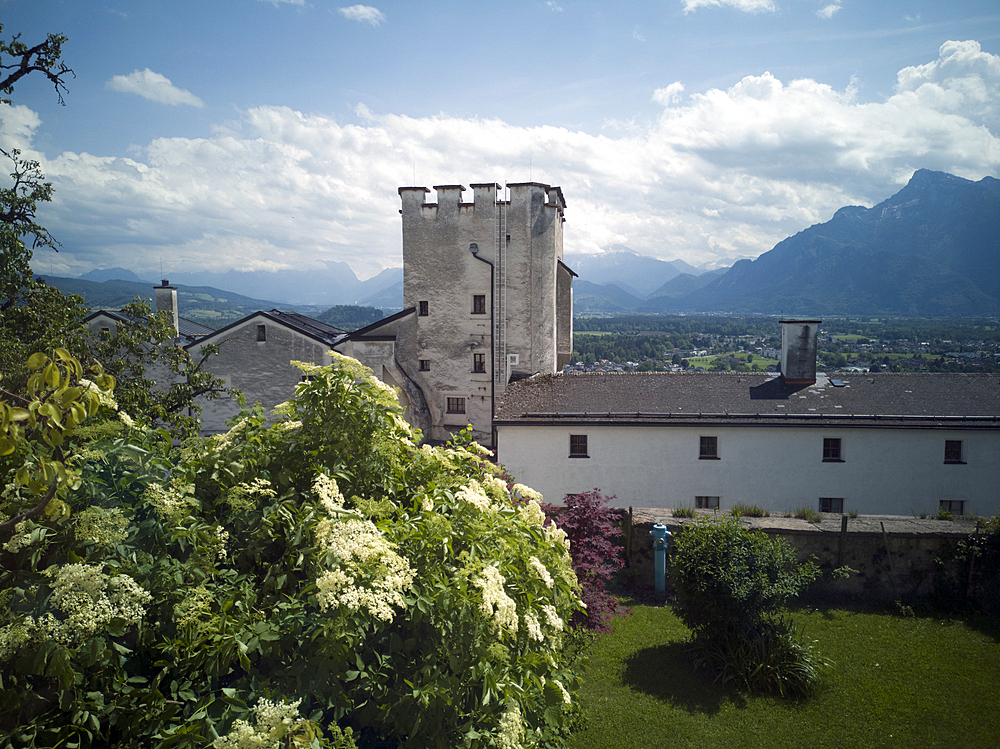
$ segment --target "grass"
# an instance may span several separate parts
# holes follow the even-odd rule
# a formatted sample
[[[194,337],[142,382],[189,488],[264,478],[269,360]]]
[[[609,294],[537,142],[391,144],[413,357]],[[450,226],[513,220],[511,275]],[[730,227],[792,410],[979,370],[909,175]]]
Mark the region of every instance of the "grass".
[[[741,503],[738,503],[732,507],[730,514],[735,517],[770,517],[770,512],[765,510],[754,504],[753,505]]]
[[[694,672],[692,658],[686,648],[689,632],[669,608],[632,604],[633,616],[612,621],[612,633],[600,637],[591,647],[585,682],[579,692],[588,721],[573,739],[579,749],[617,749],[665,744],[671,747],[847,749],[930,747],[995,748],[1000,731],[1000,712],[995,708],[1000,689],[1000,621],[980,619],[954,620],[835,609],[793,611],[796,625],[804,628],[805,636],[818,641],[820,654],[834,662],[818,695],[803,702],[751,697],[716,683],[707,672]]]
[[[819,513],[809,508],[801,507],[786,514],[786,517],[793,517],[804,520],[811,523],[822,523],[822,515]]]

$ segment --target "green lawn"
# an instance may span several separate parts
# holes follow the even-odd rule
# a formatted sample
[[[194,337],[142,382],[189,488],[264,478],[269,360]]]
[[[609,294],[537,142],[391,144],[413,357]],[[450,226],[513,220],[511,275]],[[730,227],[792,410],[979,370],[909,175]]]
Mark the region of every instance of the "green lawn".
[[[973,749],[1000,746],[1000,622],[971,619],[963,621],[839,610],[802,610],[794,612],[795,623],[820,644],[821,653],[834,663],[818,696],[802,703],[746,696],[717,684],[704,672],[695,673],[685,644],[689,633],[669,608],[635,605],[633,616],[613,622],[614,632],[599,638],[591,647],[586,679],[580,693],[588,723],[574,738],[579,749],[628,749],[635,747],[773,748],[836,749],[879,747]]]

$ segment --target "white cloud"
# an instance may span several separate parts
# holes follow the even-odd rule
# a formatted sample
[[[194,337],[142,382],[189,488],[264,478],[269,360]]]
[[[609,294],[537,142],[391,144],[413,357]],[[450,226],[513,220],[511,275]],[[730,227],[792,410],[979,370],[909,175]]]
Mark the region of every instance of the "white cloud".
[[[698,7],[730,7],[748,13],[773,12],[777,10],[777,7],[773,0],[683,0],[683,10],[685,14],[695,11]]]
[[[829,218],[843,205],[873,205],[894,193],[920,167],[977,179],[1000,171],[1000,57],[983,52],[976,42],[946,42],[933,62],[900,70],[896,91],[883,102],[858,102],[855,83],[842,90],[810,79],[783,81],[770,73],[748,76],[727,88],[688,93],[679,81],[656,90],[652,97],[664,108],[653,122],[599,135],[550,126],[520,127],[499,120],[440,116],[417,118],[359,108],[357,125],[272,105],[253,108],[206,139],[160,138],[129,159],[68,153],[49,160],[34,153],[57,192],[38,217],[65,244],[53,272],[82,273],[94,267],[124,266],[158,275],[158,258],[169,259],[165,272],[197,269],[322,267],[325,262],[346,261],[362,276],[401,264],[397,187],[416,185],[518,181],[532,180],[561,185],[568,202],[565,242],[568,252],[595,252],[615,242],[664,259],[682,258],[694,265],[730,257],[755,257],[789,235]],[[0,136],[29,152],[40,119],[24,106],[0,108]]]
[[[838,3],[827,5],[816,11],[816,15],[824,19],[829,19],[843,7]]]
[[[632,37],[640,42],[645,42],[646,38],[638,32],[638,27],[634,27]]]
[[[201,99],[188,91],[174,86],[169,79],[147,68],[142,71],[136,70],[128,75],[115,75],[106,83],[106,87],[119,92],[136,94],[150,100],[171,105],[188,105],[201,108],[205,106]]]
[[[557,3],[552,0],[548,0],[546,4],[549,8],[555,12],[563,12],[563,8]]]
[[[668,106],[679,103],[681,94],[684,90],[684,85],[680,82],[674,82],[663,88],[656,89],[651,100],[664,106]]]
[[[305,4],[305,0],[261,0],[264,2],[268,2],[272,3],[275,7],[279,7],[281,4],[300,5],[300,6]]]
[[[349,20],[368,23],[376,27],[382,22],[386,20],[385,15],[375,7],[363,5],[358,5],[338,8],[339,13]]]

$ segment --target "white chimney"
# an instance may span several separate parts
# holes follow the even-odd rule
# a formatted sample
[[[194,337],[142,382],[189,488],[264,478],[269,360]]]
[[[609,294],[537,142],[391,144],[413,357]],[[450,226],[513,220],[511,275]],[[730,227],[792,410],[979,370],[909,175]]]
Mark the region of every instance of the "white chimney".
[[[781,366],[781,374],[785,383],[795,385],[808,385],[816,382],[818,326],[821,320],[781,320],[782,331]]]
[[[177,304],[177,287],[170,286],[168,280],[163,279],[161,285],[154,287],[156,309],[157,313],[169,313],[175,333],[179,335],[179,322]]]

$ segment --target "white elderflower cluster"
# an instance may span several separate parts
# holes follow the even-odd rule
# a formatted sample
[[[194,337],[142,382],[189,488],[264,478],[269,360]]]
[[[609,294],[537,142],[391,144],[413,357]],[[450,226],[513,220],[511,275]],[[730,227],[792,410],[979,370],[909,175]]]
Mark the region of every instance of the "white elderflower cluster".
[[[217,451],[221,451],[231,445],[234,439],[240,435],[249,425],[248,419],[240,419],[226,434],[214,435],[211,442],[212,447]]]
[[[556,526],[555,523],[551,523],[544,527],[546,538],[550,543],[554,543],[561,544],[565,549],[568,552],[570,548],[570,542],[566,532]]]
[[[545,524],[546,517],[538,502],[532,499],[525,504],[517,506],[517,511],[520,518],[528,524],[541,527]]]
[[[553,605],[546,604],[541,607],[547,624],[549,627],[555,631],[563,631],[564,627],[564,622]]]
[[[536,557],[533,556],[529,558],[529,564],[538,576],[543,582],[547,588],[551,589],[553,586],[553,580],[548,570],[542,562]]]
[[[124,425],[128,428],[132,427],[134,423],[133,419],[128,415],[125,411],[119,410],[118,413],[119,418]]]
[[[15,534],[4,544],[2,548],[11,553],[15,553],[31,544],[31,536],[34,526],[28,521],[23,521],[15,525]]]
[[[524,627],[530,639],[533,639],[539,642],[544,641],[544,634],[538,619],[533,613],[529,612],[525,614],[523,619]]]
[[[496,502],[501,502],[505,503],[509,501],[509,496],[507,490],[507,486],[505,482],[498,478],[493,476],[486,476],[481,486],[488,497]]]
[[[543,502],[543,498],[542,494],[531,488],[519,483],[513,485],[511,492],[515,495],[524,499],[533,500],[537,503]]]
[[[22,622],[17,622],[0,627],[0,662],[4,662],[18,654],[24,646],[31,641],[33,633],[31,629]]]
[[[150,505],[159,517],[163,520],[173,520],[185,515],[189,510],[197,505],[195,499],[188,494],[193,490],[193,486],[174,479],[165,487],[159,483],[154,482],[149,485],[142,496],[143,501]]]
[[[553,679],[552,683],[556,685],[560,692],[564,703],[567,705],[571,705],[571,696],[567,689],[563,685],[562,683],[557,680]]]
[[[287,421],[282,421],[275,425],[276,429],[282,432],[289,432],[299,430],[302,426],[302,420],[289,420]]]
[[[457,498],[466,502],[476,507],[484,512],[488,512],[493,509],[490,498],[486,494],[478,482],[473,479],[456,494]]]
[[[257,478],[248,482],[241,482],[230,488],[225,495],[225,500],[232,509],[238,511],[246,510],[256,505],[254,498],[274,498],[276,493],[267,479]]]
[[[504,589],[505,579],[494,564],[483,569],[482,575],[474,580],[474,584],[481,589],[483,599],[480,608],[484,615],[493,619],[494,623],[501,632],[506,631],[512,633],[516,633],[518,626],[518,620],[515,601],[508,596]]]
[[[108,407],[117,412],[119,407],[115,399],[110,391],[103,390],[97,386],[94,382],[88,379],[82,378],[79,381],[79,385],[92,393],[97,395],[101,406]]]
[[[313,493],[320,499],[321,504],[326,511],[331,514],[336,514],[337,510],[343,509],[344,501],[343,495],[340,491],[336,481],[332,477],[321,473],[314,480],[312,486]]]
[[[500,749],[522,749],[525,731],[521,711],[515,703],[509,702],[505,711],[499,721],[495,745]]]
[[[386,540],[371,521],[351,518],[343,520],[323,519],[317,526],[317,543],[339,559],[340,567],[326,572],[317,579],[318,598],[321,609],[343,606],[353,610],[364,609],[382,621],[391,622],[395,616],[394,607],[403,607],[403,592],[410,589],[415,573],[407,561],[396,552],[392,544]]]
[[[227,735],[214,740],[212,746],[216,749],[278,749],[298,742],[289,742],[286,738],[298,731],[306,721],[299,714],[298,709],[302,699],[293,703],[275,702],[261,698],[254,709],[254,727],[244,720],[236,720],[231,730]]]
[[[181,601],[174,606],[174,615],[177,626],[180,630],[192,626],[198,635],[206,634],[210,635],[215,633],[218,629],[217,622],[213,615],[214,597],[210,591],[202,585],[192,590],[187,591]]]
[[[223,526],[219,525],[216,529],[215,534],[215,546],[217,559],[221,561],[225,559],[227,555],[226,545],[230,537],[229,533],[225,530]]]
[[[91,506],[74,516],[75,528],[74,533],[76,538],[81,541],[91,541],[100,545],[109,546],[125,539],[129,522],[120,508],[107,509],[95,506]]]
[[[42,616],[36,623],[29,617],[24,624],[37,626],[44,637],[72,647],[101,630],[114,618],[121,618],[129,625],[138,625],[145,612],[145,607],[153,598],[128,575],[108,576],[97,565],[73,564],[50,569],[45,573],[53,578],[51,605],[66,615],[65,619],[59,620],[49,613]]]

